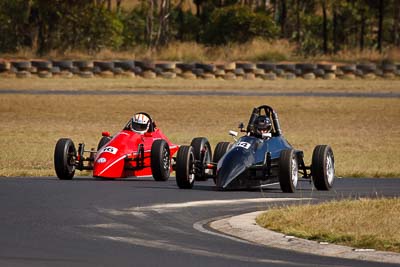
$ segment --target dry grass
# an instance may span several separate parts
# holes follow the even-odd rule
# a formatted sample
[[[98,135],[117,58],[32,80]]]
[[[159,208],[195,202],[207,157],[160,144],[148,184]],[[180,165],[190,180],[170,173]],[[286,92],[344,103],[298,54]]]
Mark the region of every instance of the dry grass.
[[[269,229],[304,238],[320,241],[324,241],[346,245],[359,248],[373,248],[378,250],[382,250],[400,252],[400,231],[398,230],[400,223],[400,198],[394,198],[392,199],[377,199],[373,200],[369,199],[337,201],[315,205],[289,206],[277,209],[273,209],[261,215],[257,219],[257,223],[262,226]]]
[[[382,53],[374,49],[364,49],[362,52],[358,49],[346,49],[338,52],[336,55],[322,56],[315,58],[318,60],[324,60],[344,62],[380,62],[384,60],[389,60],[393,61],[400,62],[400,48],[396,47],[386,47]]]
[[[172,42],[168,46],[164,46],[157,50],[150,50],[144,45],[139,45],[126,51],[116,51],[108,49],[104,49],[94,54],[89,54],[85,51],[74,50],[70,51],[51,51],[43,58],[50,59],[88,59],[104,60],[127,59],[143,59],[179,61],[189,62],[198,61],[204,62],[221,61],[271,61],[275,62],[286,61],[291,61],[298,62],[305,61],[318,62],[322,61],[335,62],[361,62],[370,61],[379,63],[384,60],[390,60],[400,62],[400,48],[396,47],[386,47],[382,54],[373,49],[366,49],[362,51],[355,49],[345,49],[340,51],[336,54],[326,55],[318,55],[305,58],[297,54],[295,45],[283,39],[281,40],[269,41],[261,39],[255,39],[245,44],[232,44],[217,46],[209,46],[192,42]],[[0,54],[0,58],[11,59],[30,59],[38,57],[33,50],[25,49],[21,49],[17,53],[11,54]]]
[[[353,81],[341,80],[315,80],[311,81],[302,79],[291,80],[279,79],[275,81],[253,80],[239,80],[235,81],[217,80],[186,80],[177,78],[173,80],[161,79],[162,78],[151,80],[138,77],[134,78],[102,78],[86,79],[77,77],[70,79],[55,78],[47,79],[38,78],[34,76],[28,79],[4,78],[0,77],[0,90],[5,89],[20,89],[25,90],[38,89],[61,90],[155,90],[206,90],[231,91],[237,90],[254,91],[277,92],[342,92],[365,93],[400,93],[400,79],[388,80],[381,79],[371,80],[366,80],[358,79]]]
[[[96,147],[102,131],[107,130],[113,133],[119,130],[134,112],[145,111],[153,115],[160,127],[172,141],[178,144],[188,144],[194,136],[207,136],[213,145],[220,141],[231,140],[227,133],[231,129],[235,129],[240,120],[246,122],[253,107],[262,104],[270,104],[278,111],[285,136],[295,147],[304,150],[307,164],[311,157],[312,150],[316,144],[331,144],[335,154],[337,172],[338,176],[362,176],[385,177],[399,176],[400,172],[398,143],[400,144],[400,99],[342,98],[283,97],[253,97],[181,96],[100,96],[28,95],[0,94],[0,144],[6,153],[0,153],[0,176],[31,175],[54,175],[52,158],[55,142],[62,137],[70,137],[77,143],[85,141],[88,148]],[[111,90],[119,88],[99,79],[95,79],[84,83],[87,87],[91,83]],[[49,84],[55,87],[70,87],[69,80],[55,79]],[[313,82],[309,82],[307,87],[297,87],[299,91],[314,90]],[[36,85],[31,81],[32,87],[42,88],[47,83],[38,80]],[[147,83],[142,87],[150,89],[162,87],[162,79],[159,85],[152,87]],[[174,82],[178,88],[186,88],[180,82]],[[275,83],[276,87],[282,87],[279,81]],[[251,90],[250,84],[242,90]],[[25,81],[25,88],[29,90],[29,84]],[[168,88],[173,89],[173,83],[169,83]],[[12,82],[5,87],[13,88]],[[229,82],[224,89],[230,89]],[[5,85],[0,81],[1,87]],[[132,82],[133,87],[138,86]]]

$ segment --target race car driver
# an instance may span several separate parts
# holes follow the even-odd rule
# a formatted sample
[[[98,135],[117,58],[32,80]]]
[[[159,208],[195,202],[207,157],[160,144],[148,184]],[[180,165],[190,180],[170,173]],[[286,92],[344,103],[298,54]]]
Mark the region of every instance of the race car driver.
[[[149,129],[150,125],[150,118],[147,116],[141,113],[137,113],[139,114],[135,114],[132,118],[131,126],[133,131],[137,133],[142,134],[146,133]]]
[[[270,118],[264,115],[260,115],[262,116],[258,116],[256,120],[254,125],[256,131],[255,136],[259,138],[264,138],[267,136],[264,134],[270,133],[272,129],[272,124]]]

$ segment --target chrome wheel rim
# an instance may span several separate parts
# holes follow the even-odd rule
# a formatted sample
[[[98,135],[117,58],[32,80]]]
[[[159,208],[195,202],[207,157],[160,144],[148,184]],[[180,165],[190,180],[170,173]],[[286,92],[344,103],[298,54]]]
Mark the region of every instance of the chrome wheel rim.
[[[192,153],[190,156],[190,160],[189,164],[190,168],[189,169],[189,173],[188,177],[189,179],[189,183],[193,183],[193,182],[195,178],[194,169],[195,171],[194,156]]]
[[[330,186],[333,182],[334,178],[334,162],[332,157],[330,154],[327,156],[326,163],[326,170],[327,180]]]
[[[166,171],[170,169],[169,151],[165,148],[164,147],[163,154],[163,162],[162,162],[164,170]]]
[[[291,177],[292,179],[292,184],[294,187],[295,188],[297,187],[298,179],[298,166],[296,156],[293,156],[292,159],[292,173]]]

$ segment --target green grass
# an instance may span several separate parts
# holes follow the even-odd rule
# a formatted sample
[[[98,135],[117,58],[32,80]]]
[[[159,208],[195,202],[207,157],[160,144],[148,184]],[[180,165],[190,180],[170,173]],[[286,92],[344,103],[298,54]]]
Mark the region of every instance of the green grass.
[[[256,219],[257,223],[263,227],[286,234],[317,241],[322,241],[350,246],[358,248],[369,248],[387,251],[400,252],[400,233],[398,230],[400,223],[400,198],[394,198],[392,199],[368,199],[337,201],[315,205],[288,206],[281,208],[274,209],[262,214]]]

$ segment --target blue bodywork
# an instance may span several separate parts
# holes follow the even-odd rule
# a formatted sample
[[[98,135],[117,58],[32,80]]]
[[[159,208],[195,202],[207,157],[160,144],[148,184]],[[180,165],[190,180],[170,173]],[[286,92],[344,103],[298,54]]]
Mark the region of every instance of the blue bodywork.
[[[218,162],[216,172],[215,182],[219,189],[243,189],[257,187],[261,185],[275,183],[279,182],[279,163],[281,151],[293,148],[283,136],[280,126],[277,113],[269,106],[264,105],[253,109],[246,131],[241,125],[241,132],[246,132],[245,136],[240,137]],[[256,118],[263,114],[270,118],[273,123],[273,129],[270,137],[263,138],[257,133],[255,125]],[[303,158],[303,152],[299,150],[295,150],[300,169],[306,174]]]
[[[244,136],[240,138],[234,143],[232,147],[219,161],[217,167],[217,171],[216,184],[219,189],[240,189],[249,188],[265,184],[278,182],[278,175],[277,164],[282,150],[293,148],[281,135],[267,139],[263,139],[252,136]],[[271,165],[267,167],[267,152],[270,152]]]

